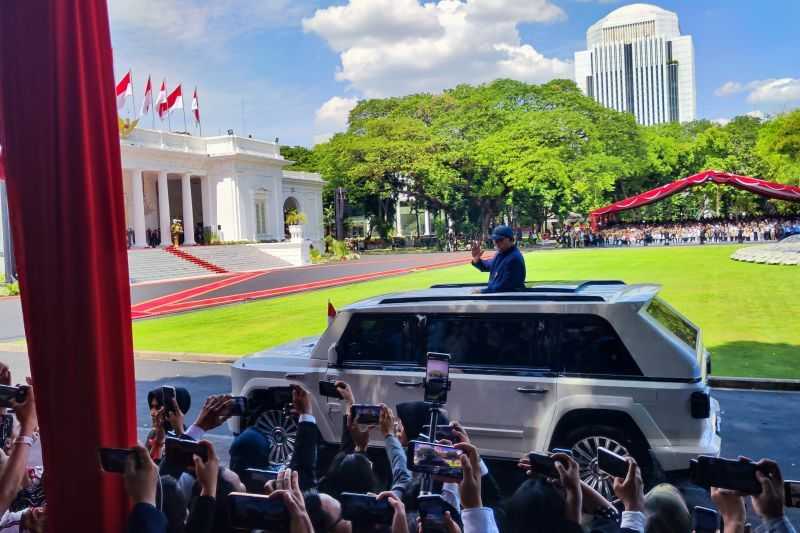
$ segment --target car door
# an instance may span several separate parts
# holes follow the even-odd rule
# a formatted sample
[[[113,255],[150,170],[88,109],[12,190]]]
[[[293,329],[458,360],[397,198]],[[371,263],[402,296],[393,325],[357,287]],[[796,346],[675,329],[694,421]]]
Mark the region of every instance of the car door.
[[[417,315],[404,313],[356,313],[350,320],[346,329],[337,345],[337,364],[329,367],[326,377],[330,381],[342,380],[350,384],[357,404],[386,404],[394,410],[397,403],[422,400],[424,392],[422,384],[424,375],[418,344],[418,327],[419,319]],[[328,400],[328,415],[332,425],[340,436],[342,417],[340,402]],[[383,442],[379,432],[372,432],[372,442],[377,445]]]
[[[449,418],[461,422],[483,455],[516,458],[534,449],[542,429],[547,427],[557,398],[557,377],[551,370],[551,320],[545,316],[513,314],[497,315],[441,315],[428,315],[425,326],[425,351],[442,352],[451,354],[450,372],[451,388],[446,408]]]

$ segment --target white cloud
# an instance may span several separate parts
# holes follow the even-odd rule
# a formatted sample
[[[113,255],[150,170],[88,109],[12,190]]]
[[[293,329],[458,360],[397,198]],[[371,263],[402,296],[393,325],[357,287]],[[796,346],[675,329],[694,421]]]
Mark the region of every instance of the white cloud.
[[[745,113],[746,116],[762,119],[766,118],[766,114],[763,112],[759,110],[755,110]]]
[[[541,82],[560,77],[572,78],[573,68],[570,62],[545,57],[529,44],[522,44],[518,24],[563,20],[566,16],[561,9],[547,0],[440,0],[423,4],[418,0],[350,0],[346,5],[318,9],[312,17],[302,20],[305,31],[319,35],[340,55],[341,65],[336,74],[336,79],[349,83],[351,87],[369,97],[379,97],[429,91],[436,91],[462,83],[480,83],[500,77],[510,77],[524,81]]]
[[[717,118],[710,121],[713,123],[715,123],[721,126],[724,126],[731,122],[731,118]]]
[[[732,81],[727,82],[715,90],[714,94],[717,96],[727,96],[744,92],[748,92],[747,101],[753,103],[784,103],[796,101],[800,101],[800,79],[790,78],[781,78],[779,79],[753,80],[747,83],[743,83]]]
[[[313,136],[314,144],[318,144],[326,141],[336,132],[346,129],[350,111],[355,107],[358,102],[358,98],[350,98],[335,96],[325,102],[315,113],[315,129],[318,133]]]

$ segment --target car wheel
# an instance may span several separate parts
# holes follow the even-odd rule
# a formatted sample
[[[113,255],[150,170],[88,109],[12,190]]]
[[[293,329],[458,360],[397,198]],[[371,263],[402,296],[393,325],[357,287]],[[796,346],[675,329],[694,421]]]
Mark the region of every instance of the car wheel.
[[[633,456],[644,476],[650,469],[650,459],[646,447],[627,436],[617,428],[606,426],[590,426],[573,430],[563,440],[561,447],[572,451],[572,455],[578,464],[580,479],[598,492],[609,501],[616,499],[613,489],[613,478],[598,468],[597,449],[603,447],[623,457]]]
[[[265,411],[260,415],[256,423],[256,427],[271,438],[272,444],[269,455],[270,466],[277,467],[288,465],[294,450],[298,427],[295,419],[284,410],[273,409]]]

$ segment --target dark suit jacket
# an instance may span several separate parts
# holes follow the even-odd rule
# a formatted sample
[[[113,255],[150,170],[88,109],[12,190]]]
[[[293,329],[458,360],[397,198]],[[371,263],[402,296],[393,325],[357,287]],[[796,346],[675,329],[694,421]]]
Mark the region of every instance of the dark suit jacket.
[[[133,508],[129,514],[127,528],[128,533],[166,533],[167,529],[167,520],[166,516],[152,505],[147,503],[138,503]]]
[[[316,487],[318,483],[316,478],[317,456],[317,450],[319,439],[319,431],[315,423],[308,422],[301,422],[298,427],[295,443],[295,448],[290,463],[290,468],[294,471],[298,472],[300,488],[304,491]]]
[[[208,496],[201,496],[195,499],[191,507],[185,531],[187,533],[212,533],[215,520],[216,503],[215,498]]]

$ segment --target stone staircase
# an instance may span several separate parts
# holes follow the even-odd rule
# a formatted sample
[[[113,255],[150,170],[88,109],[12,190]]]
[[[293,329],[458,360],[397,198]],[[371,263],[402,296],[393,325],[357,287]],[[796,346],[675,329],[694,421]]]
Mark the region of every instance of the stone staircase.
[[[220,245],[218,246],[198,246],[182,249],[195,257],[231,272],[241,272],[281,268],[292,266],[289,262],[264,251],[258,245]]]
[[[144,249],[140,250],[128,250],[129,275],[131,283],[168,279],[208,275],[213,273],[207,269],[169,253],[162,249]]]
[[[203,268],[211,272],[220,274],[229,272],[226,269],[196,256],[184,249],[179,248],[175,246],[167,246],[165,251],[180,258]]]

